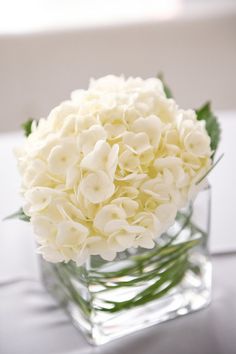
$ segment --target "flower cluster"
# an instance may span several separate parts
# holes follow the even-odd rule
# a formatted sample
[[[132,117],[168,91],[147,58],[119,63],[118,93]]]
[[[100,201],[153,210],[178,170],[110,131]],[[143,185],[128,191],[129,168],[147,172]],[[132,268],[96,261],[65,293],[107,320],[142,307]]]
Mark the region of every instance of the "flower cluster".
[[[131,247],[153,248],[156,238],[164,232],[174,222],[177,211],[192,199],[200,187],[197,183],[211,165],[211,157],[210,140],[203,122],[197,121],[195,111],[179,109],[174,100],[166,97],[160,79],[146,79],[107,76],[91,82],[88,90],[79,90],[72,93],[71,100],[64,102],[52,110],[48,117],[40,119],[38,123],[34,122],[31,133],[22,147],[17,150],[18,165],[22,176],[22,190],[26,203],[23,210],[30,217],[39,245],[39,251],[47,261],[56,262],[74,260],[79,266],[91,255],[99,255],[106,260],[113,260],[117,253]]]

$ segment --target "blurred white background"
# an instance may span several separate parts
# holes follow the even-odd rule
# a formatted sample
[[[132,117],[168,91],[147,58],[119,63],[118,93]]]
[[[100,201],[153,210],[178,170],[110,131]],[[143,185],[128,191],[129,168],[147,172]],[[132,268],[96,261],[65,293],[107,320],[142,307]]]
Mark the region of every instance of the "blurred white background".
[[[173,90],[178,103],[185,107],[197,107],[207,99],[212,99],[215,109],[234,109],[236,105],[236,1],[220,0],[73,0],[0,0],[0,96],[1,104],[0,131],[16,130],[22,121],[30,117],[38,118],[47,115],[51,108],[63,100],[68,98],[71,91],[77,88],[86,88],[90,77],[97,77],[112,73],[146,77],[153,76],[162,71]]]
[[[177,17],[186,18],[207,17],[230,12],[235,10],[235,0],[118,0],[19,0],[6,0],[0,2],[1,6],[0,19],[0,29],[1,33],[15,33],[15,34],[49,30],[59,30],[113,25],[137,22],[157,21],[172,19]]]

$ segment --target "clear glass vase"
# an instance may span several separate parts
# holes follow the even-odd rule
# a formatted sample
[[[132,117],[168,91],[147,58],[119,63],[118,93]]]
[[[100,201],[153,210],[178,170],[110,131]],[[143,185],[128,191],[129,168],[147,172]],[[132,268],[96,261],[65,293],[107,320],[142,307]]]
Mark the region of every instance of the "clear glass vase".
[[[211,297],[211,263],[209,258],[208,245],[210,210],[210,188],[208,187],[199,193],[195,202],[179,212],[174,225],[164,234],[158,238],[155,248],[150,250],[140,248],[132,249],[119,253],[116,259],[110,263],[97,256],[92,256],[88,262],[79,268],[74,262],[53,264],[42,261],[42,270],[43,278],[47,288],[59,301],[65,308],[72,318],[75,325],[82,330],[89,342],[95,344],[102,344],[111,340],[152,325],[184,315],[202,308],[209,304]]]

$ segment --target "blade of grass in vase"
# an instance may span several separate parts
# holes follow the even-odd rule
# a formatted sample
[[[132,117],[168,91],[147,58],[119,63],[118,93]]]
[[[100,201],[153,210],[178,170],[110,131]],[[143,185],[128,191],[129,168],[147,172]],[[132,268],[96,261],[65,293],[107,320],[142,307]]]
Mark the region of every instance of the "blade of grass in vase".
[[[201,242],[200,237],[199,239],[185,242],[184,244],[179,245],[177,249],[174,249],[171,255],[165,256],[163,260],[160,259],[152,261],[148,265],[157,265],[154,269],[149,272],[144,273],[140,274],[135,272],[129,274],[129,276],[138,277],[131,280],[123,281],[115,280],[119,277],[114,277],[111,281],[111,278],[90,278],[90,282],[95,284],[98,283],[110,289],[117,288],[123,286],[130,286],[152,277],[157,276],[162,274],[164,269],[174,261],[189,250],[194,247]],[[112,282],[113,285],[106,285],[107,282]]]
[[[177,275],[173,280],[167,287],[155,294],[150,297],[143,298],[141,302],[140,300],[138,304],[136,301],[135,306],[139,306],[148,302],[150,302],[158,299],[159,298],[160,298],[167,293],[173,288],[180,283],[183,278],[185,275],[186,269],[187,271],[187,267],[185,264],[185,266],[180,273],[179,271],[178,277]]]
[[[129,300],[121,302],[116,302],[106,301],[107,304],[113,305],[113,308],[100,308],[101,311],[114,312],[120,311],[124,309],[130,308],[136,306],[152,301],[171,289],[173,287],[178,284],[184,275],[187,269],[187,261],[185,257],[182,262],[177,266],[175,265],[171,271],[166,272],[165,276],[143,291],[138,294],[133,298]],[[167,281],[168,283],[166,288],[162,289],[156,294],[156,290],[163,286]]]
[[[160,253],[170,245],[178,237],[181,232],[188,224],[191,218],[192,214],[192,207],[191,210],[184,223],[175,235],[170,238],[172,239],[163,246],[159,247],[153,251],[149,251],[143,255],[131,257],[131,260],[136,262],[137,263],[133,266],[129,266],[119,271],[111,272],[104,272],[92,270],[91,273],[92,275],[95,274],[109,278],[122,276],[126,274],[128,274],[135,269],[139,269],[140,268],[140,264],[148,261],[149,262],[152,257],[158,255],[156,254]]]
[[[117,272],[107,273],[103,273],[99,276],[91,276],[89,277],[90,281],[110,281],[108,280],[119,278],[125,276],[140,276],[143,272],[146,266],[151,266],[151,265],[156,263],[161,265],[162,263],[160,262],[165,262],[167,258],[168,261],[172,255],[175,256],[173,257],[178,256],[179,252],[190,249],[194,247],[201,242],[201,238],[199,236],[199,238],[192,240],[186,241],[176,245],[170,245],[168,249],[164,249],[165,254],[161,254],[161,252],[159,252],[148,259],[141,263],[141,265],[135,263],[135,267],[129,267],[128,271],[127,273],[125,268],[125,273],[120,273],[122,272],[116,273]]]
[[[216,166],[221,160],[224,156],[224,153],[222,153],[219,157],[213,164],[210,168],[196,183],[196,185],[200,184],[210,173]]]
[[[166,259],[162,262],[158,261],[155,261],[156,266],[155,269],[140,276],[133,273],[129,275],[134,277],[137,276],[137,278],[131,280],[123,281],[109,280],[114,284],[112,285],[107,285],[107,280],[101,279],[103,280],[95,281],[97,282],[105,287],[109,289],[113,289],[121,287],[127,287],[133,285],[135,285],[146,280],[151,279],[157,276],[162,276],[164,272],[165,271],[169,269],[172,265],[174,263],[182,256],[186,254],[188,250],[196,246],[200,241],[200,238],[197,242],[186,245],[186,244],[180,249],[171,256]],[[189,243],[191,242],[190,240]]]
[[[149,294],[158,288],[169,279],[172,274],[176,274],[175,273],[181,265],[183,261],[182,258],[184,257],[180,257],[173,263],[174,264],[162,273],[161,277],[158,277],[158,280],[153,284],[148,287],[144,290],[139,293],[134,297],[133,296],[132,301],[135,301]],[[121,302],[107,301],[106,302],[107,303],[114,304],[118,304]],[[184,259],[186,258],[185,256]],[[128,302],[130,301],[129,299]]]
[[[167,260],[161,264],[159,263],[161,262],[156,262],[157,266],[155,269],[134,279],[125,281],[112,281],[113,285],[107,285],[105,281],[98,281],[99,284],[104,286],[104,289],[100,290],[99,293],[107,291],[107,289],[116,289],[120,287],[124,287],[135,286],[135,285],[140,286],[139,283],[142,283],[155,278],[155,277],[159,277],[161,278],[165,272],[169,269],[174,265],[176,265],[176,261],[183,255],[187,253],[185,252],[192,247],[187,248],[183,249]],[[131,274],[131,276],[136,276],[133,274]],[[192,246],[193,247],[196,245]]]

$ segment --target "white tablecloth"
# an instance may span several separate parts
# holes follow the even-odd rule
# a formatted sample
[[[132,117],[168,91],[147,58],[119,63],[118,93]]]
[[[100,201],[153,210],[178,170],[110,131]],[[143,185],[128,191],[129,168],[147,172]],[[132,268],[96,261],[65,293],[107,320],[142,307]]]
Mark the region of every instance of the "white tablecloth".
[[[124,353],[151,354],[200,354],[231,354],[236,353],[236,287],[235,283],[236,255],[235,207],[236,193],[236,160],[235,156],[236,146],[235,134],[236,130],[236,114],[232,112],[223,112],[219,114],[223,132],[223,136],[220,151],[225,152],[224,158],[211,175],[211,183],[213,187],[212,205],[211,242],[210,248],[213,254],[214,276],[214,291],[213,302],[209,308],[196,314],[189,316],[151,328],[99,348],[94,348],[88,345],[83,338],[72,325],[67,317],[51,297],[44,289],[41,283],[37,259],[34,252],[34,242],[29,224],[18,221],[1,222],[0,227],[0,354],[120,354]],[[14,211],[22,204],[17,192],[19,181],[17,175],[15,163],[11,149],[23,139],[19,133],[0,134],[1,173],[0,178],[0,218]]]

